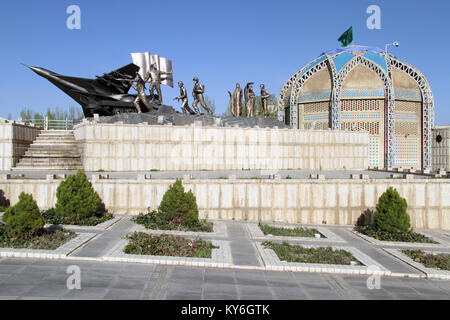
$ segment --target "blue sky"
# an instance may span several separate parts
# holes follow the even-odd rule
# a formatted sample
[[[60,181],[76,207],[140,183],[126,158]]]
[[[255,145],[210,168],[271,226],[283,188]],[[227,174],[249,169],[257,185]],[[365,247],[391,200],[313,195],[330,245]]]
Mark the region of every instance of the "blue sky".
[[[123,66],[131,62],[130,52],[150,52],[173,60],[175,81],[183,80],[189,92],[192,90],[192,78],[197,75],[206,86],[206,94],[215,101],[217,113],[223,113],[228,105],[228,90],[232,90],[238,81],[243,87],[247,82],[264,83],[269,91],[277,95],[287,79],[299,69],[325,51],[338,47],[337,38],[352,24],[357,44],[381,47],[396,40],[400,41],[400,48],[390,48],[394,54],[422,71],[428,79],[435,97],[435,124],[450,124],[450,20],[450,2],[441,0],[417,1],[398,0],[394,1],[359,0],[285,1],[219,1],[215,0],[177,1],[69,0],[1,1],[0,8],[0,62],[2,74],[0,78],[0,117],[7,117],[10,112],[14,120],[24,106],[43,113],[48,108],[58,107],[64,109],[77,104],[49,82],[24,67],[20,63],[43,67],[61,74],[90,78]],[[366,27],[367,7],[373,3],[381,7],[381,30],[370,30]],[[73,3],[81,7],[81,30],[68,30],[66,8]],[[173,88],[164,86],[163,96],[167,104],[179,93],[177,87]]]

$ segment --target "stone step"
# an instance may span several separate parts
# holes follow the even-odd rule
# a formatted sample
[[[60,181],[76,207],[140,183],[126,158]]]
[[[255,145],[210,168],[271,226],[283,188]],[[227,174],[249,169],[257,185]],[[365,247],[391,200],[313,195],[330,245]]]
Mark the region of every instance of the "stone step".
[[[51,152],[39,151],[39,152],[27,150],[23,157],[26,158],[33,158],[31,157],[40,158],[68,158],[80,158],[80,154],[77,152],[69,152],[65,151],[59,152]]]
[[[53,134],[58,135],[69,135],[73,134],[73,130],[57,130],[52,129],[48,130],[42,130],[41,132],[41,136],[42,134],[51,135]]]
[[[33,171],[37,170],[44,171],[54,171],[58,170],[63,171],[69,171],[82,170],[84,166],[65,166],[61,165],[61,166],[56,165],[48,166],[36,166],[32,165],[34,166],[23,166],[12,168],[12,171]]]
[[[47,131],[42,131],[25,153],[25,154],[13,170],[77,170],[83,168],[80,153],[81,150],[76,143],[72,130],[45,130]]]
[[[41,131],[39,135],[42,136],[69,136],[73,135],[73,131]]]
[[[14,168],[18,169],[32,167],[39,169],[43,167],[50,168],[82,168],[82,165],[80,161],[78,162],[69,163],[65,162],[55,162],[51,161],[53,162],[27,162],[21,163]]]
[[[62,145],[50,144],[41,144],[37,145],[32,145],[27,149],[34,150],[81,150],[82,148],[75,144],[66,144]]]
[[[29,164],[34,163],[39,164],[37,163],[62,164],[81,164],[81,158],[73,157],[58,158],[40,157],[33,157],[31,158],[22,158],[19,164],[17,165],[24,164]]]
[[[73,138],[75,137],[54,137],[42,136],[38,136],[35,141],[38,142],[42,141],[43,142],[49,141],[60,142],[68,141],[69,142],[73,142],[77,141]]]

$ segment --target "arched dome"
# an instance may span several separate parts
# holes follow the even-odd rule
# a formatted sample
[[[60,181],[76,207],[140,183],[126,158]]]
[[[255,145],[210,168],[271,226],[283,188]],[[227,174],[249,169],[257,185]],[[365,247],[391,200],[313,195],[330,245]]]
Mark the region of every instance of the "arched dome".
[[[284,85],[279,95],[278,106],[286,123],[295,128],[303,129],[364,130],[370,133],[374,150],[369,165],[383,167],[406,166],[431,168],[431,132],[434,117],[432,92],[426,79],[420,71],[393,55],[379,48],[359,45],[353,45],[324,52],[292,76]]]

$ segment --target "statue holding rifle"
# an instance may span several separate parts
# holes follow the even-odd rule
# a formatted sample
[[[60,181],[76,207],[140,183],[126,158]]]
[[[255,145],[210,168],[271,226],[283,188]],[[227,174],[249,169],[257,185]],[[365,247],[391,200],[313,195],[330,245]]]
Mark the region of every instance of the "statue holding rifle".
[[[141,101],[149,110],[150,111],[154,110],[151,106],[148,101],[145,93],[146,87],[146,83],[151,75],[148,75],[145,80],[140,75],[138,71],[136,71],[136,75],[134,79],[127,81],[131,81],[131,84],[133,88],[137,91],[137,95],[133,103],[138,112],[138,113],[142,113],[139,103]],[[136,84],[133,83],[136,82]]]
[[[176,100],[182,100],[182,103],[181,108],[184,114],[187,114],[186,110],[187,111],[191,114],[195,114],[195,113],[189,106],[187,92],[186,88],[184,88],[184,85],[182,81],[180,81],[179,80],[178,85],[180,89],[180,96],[179,96],[173,99]]]

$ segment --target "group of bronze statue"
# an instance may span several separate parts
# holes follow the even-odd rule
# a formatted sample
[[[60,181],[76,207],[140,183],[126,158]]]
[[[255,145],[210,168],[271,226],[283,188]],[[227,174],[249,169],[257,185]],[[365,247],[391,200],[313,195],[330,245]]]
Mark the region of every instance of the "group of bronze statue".
[[[197,77],[193,78],[194,84],[193,92],[192,93],[194,100],[192,107],[195,111],[194,111],[189,107],[187,91],[182,81],[177,82],[180,89],[180,95],[173,100],[181,100],[182,102],[181,108],[184,114],[188,114],[187,113],[200,115],[200,111],[198,107],[198,102],[209,115],[213,114],[209,107],[205,103],[203,94],[204,92],[205,86],[199,83],[199,79]]]
[[[136,98],[133,102],[139,114],[142,112],[140,107],[139,102],[141,102],[150,110],[148,111],[153,111],[154,109],[149,103],[146,96],[145,92],[146,88],[146,83],[151,82],[149,90],[152,101],[157,99],[155,99],[154,91],[156,90],[159,104],[163,103],[162,102],[161,83],[162,79],[165,75],[172,74],[172,72],[165,72],[158,70],[157,66],[156,64],[152,64],[148,73],[144,80],[137,70],[136,75],[132,81],[132,86],[138,93]]]
[[[236,88],[232,94],[229,90],[228,92],[230,96],[230,109],[232,115],[236,117],[243,116],[243,110],[242,106],[245,105],[246,113],[247,117],[255,117],[255,112],[256,96],[253,90],[252,85],[255,83],[247,83],[247,84],[244,90],[245,104],[242,103],[243,93],[242,89],[239,83],[236,84]],[[269,116],[268,103],[269,98],[271,97],[269,93],[265,88],[264,84],[260,84],[261,94],[261,102],[264,112],[264,116],[267,117]]]
[[[138,71],[132,81],[132,86],[138,93],[133,103],[140,114],[141,112],[140,101],[151,111],[155,110],[150,104],[147,99],[146,92],[146,82],[152,82],[149,88],[151,101],[157,101],[162,104],[161,82],[165,75],[169,75],[174,72],[165,72],[158,70],[156,64],[152,64],[148,73],[144,80]],[[212,112],[205,102],[203,94],[204,94],[205,86],[199,83],[199,78],[193,78],[194,84],[192,95],[193,95],[194,101],[191,108],[189,104],[187,91],[182,81],[177,82],[180,89],[180,95],[173,100],[182,101],[181,109],[184,114],[200,115],[201,113],[198,106],[198,102],[206,112],[211,115]],[[230,96],[230,102],[231,114],[236,117],[243,116],[243,90],[237,82],[234,93],[228,92]],[[255,112],[256,96],[251,85],[255,83],[248,83],[244,90],[246,117],[255,117]],[[270,96],[269,92],[265,89],[264,84],[261,84],[261,103],[266,117],[269,117],[268,102]],[[155,96],[155,89],[157,94],[157,99]]]
[[[145,93],[147,81],[152,83],[149,88],[151,100],[153,101],[157,100],[162,105],[161,83],[163,75],[172,74],[172,72],[164,72],[157,69],[156,64],[152,64],[149,72],[145,79],[140,76],[139,72],[136,72],[136,77],[132,80],[132,86],[138,93],[134,103],[138,113],[142,113],[139,103],[141,102],[151,111],[155,110],[148,101]],[[173,100],[182,100],[182,104],[181,108],[183,113],[187,113],[201,115],[200,111],[198,107],[198,102],[205,109],[208,114],[212,114],[212,112],[205,103],[203,94],[204,92],[204,85],[201,85],[197,77],[193,78],[194,84],[193,92],[194,102],[192,106],[195,111],[190,108],[188,102],[187,90],[185,89],[182,81],[177,82],[180,89],[180,95]],[[157,93],[157,99],[155,97],[155,89]]]

